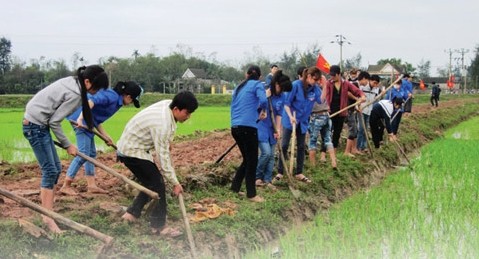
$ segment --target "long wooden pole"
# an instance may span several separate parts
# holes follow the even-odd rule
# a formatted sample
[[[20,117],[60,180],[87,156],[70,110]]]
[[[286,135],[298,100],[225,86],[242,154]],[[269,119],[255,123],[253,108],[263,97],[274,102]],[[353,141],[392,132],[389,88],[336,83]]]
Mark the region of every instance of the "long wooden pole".
[[[373,153],[372,148],[368,134],[367,128],[367,124],[366,126],[365,121],[362,112],[359,112],[360,122],[362,126],[364,135],[365,135],[366,140],[370,155],[373,160],[374,158],[374,157]]]
[[[0,189],[0,193],[6,197],[15,201],[40,213],[54,219],[56,221],[81,233],[83,233],[93,237],[103,242],[108,245],[113,241],[113,237],[104,234],[93,229],[89,227],[76,222],[65,217],[55,212],[38,205],[25,198],[21,197],[1,188]]]
[[[81,128],[86,130],[92,133],[93,133],[103,140],[108,145],[109,140],[102,134],[96,130],[94,129],[90,129],[86,127],[82,126],[79,126],[76,121],[72,120],[69,120],[70,123],[77,127],[81,127]],[[116,150],[118,149],[116,145],[114,144],[109,145],[114,148]]]
[[[295,154],[296,138],[296,122],[293,126],[292,124],[292,135],[291,139],[290,164],[289,170],[291,173],[291,175],[293,171],[295,156],[294,158]],[[296,114],[294,110],[293,113],[293,118],[296,119]]]
[[[410,161],[407,156],[405,152],[402,148],[400,144],[396,141],[398,140],[392,140],[392,142],[394,142],[397,146],[400,152],[404,157],[408,163],[409,165],[410,163]]]
[[[142,192],[143,192],[149,196],[154,199],[159,199],[159,197],[158,193],[154,192],[139,184],[131,180],[125,176],[116,172],[116,171],[110,168],[96,160],[80,152],[77,152],[77,156],[78,156],[93,164],[98,167],[102,169],[106,172],[120,179],[126,183],[137,189]],[[63,148],[61,144],[55,140],[55,144],[60,147]]]
[[[390,121],[391,121],[391,124],[393,122],[396,117],[401,111],[399,109],[393,117],[392,117]],[[411,97],[408,97],[404,103],[407,103],[408,101]]]
[[[366,107],[372,104],[373,104],[382,98],[387,92],[389,90],[393,87],[396,83],[397,82],[403,78],[403,75],[401,75],[389,86],[383,91],[375,98],[369,102],[366,103],[362,108]]]
[[[197,255],[195,243],[191,230],[188,217],[187,216],[186,210],[182,193],[181,193],[178,195],[180,207],[182,213],[186,231],[191,251],[192,256],[194,259],[198,258]]]
[[[294,189],[292,185],[293,184],[292,173],[288,168],[283,152],[281,145],[278,140],[277,144],[278,148],[280,161],[282,164],[287,176],[288,180],[288,187],[295,198],[299,198],[300,194],[298,190]],[[271,98],[268,98],[269,104],[269,106],[273,128],[275,132],[279,132],[278,128],[275,121],[275,117],[273,108]]]
[[[344,111],[349,109],[361,103],[361,101],[358,101],[354,103],[334,113],[329,116],[331,118],[336,116]]]

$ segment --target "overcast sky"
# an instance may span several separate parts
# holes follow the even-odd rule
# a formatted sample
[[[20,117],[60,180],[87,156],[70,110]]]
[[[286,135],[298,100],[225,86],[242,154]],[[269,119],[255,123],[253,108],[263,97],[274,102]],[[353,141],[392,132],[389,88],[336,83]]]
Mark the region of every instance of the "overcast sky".
[[[477,16],[479,12],[479,1],[411,0],[396,1],[310,0],[281,1],[265,0],[134,0],[86,0],[80,1],[30,0],[22,1],[0,0],[2,10],[0,14],[0,37],[5,37],[12,42],[12,54],[24,61],[44,57],[51,60],[64,59],[70,67],[73,54],[77,52],[90,64],[98,63],[99,58],[113,56],[125,58],[130,57],[135,49],[141,54],[152,53],[161,57],[167,56],[179,43],[190,47],[192,51],[228,64],[238,65],[258,51],[275,62],[284,51],[289,52],[296,47],[302,51],[315,44],[321,47],[323,54],[331,64],[338,63],[340,58],[340,44],[330,42],[336,40],[335,35],[343,35],[351,44],[343,44],[343,60],[361,54],[363,68],[385,58],[399,58],[416,66],[422,61],[431,61],[431,73],[435,75],[437,68],[446,68],[449,62],[448,49],[469,50],[464,57],[465,64],[470,64],[479,41]],[[461,55],[453,53],[453,65],[457,63]]]

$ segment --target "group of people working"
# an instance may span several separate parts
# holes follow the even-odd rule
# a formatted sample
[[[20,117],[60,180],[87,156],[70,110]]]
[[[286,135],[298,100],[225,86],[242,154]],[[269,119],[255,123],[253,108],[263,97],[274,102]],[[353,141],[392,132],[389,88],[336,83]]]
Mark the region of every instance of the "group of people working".
[[[294,139],[296,151],[294,172],[290,172],[296,180],[306,183],[312,182],[304,173],[304,164],[307,147],[312,165],[316,164],[317,149],[321,154],[321,161],[325,161],[326,153],[330,155],[332,169],[337,169],[336,153],[344,123],[348,122],[348,137],[345,154],[366,151],[366,125],[363,120],[369,123],[375,147],[379,149],[384,129],[395,139],[405,100],[411,100],[412,88],[408,89],[408,75],[385,94],[386,99],[378,102],[377,97],[383,94],[379,89],[380,78],[363,71],[356,75],[354,70],[349,80],[343,77],[339,66],[331,66],[328,80],[317,67],[298,68],[297,79],[293,81],[276,66],[272,66],[266,82],[262,81],[260,67],[252,65],[247,69],[245,80],[236,87],[232,95],[231,110],[231,133],[239,148],[243,159],[232,180],[231,190],[246,197],[253,202],[263,202],[264,198],[257,194],[256,186],[264,186],[275,189],[273,182],[278,181],[291,169],[286,165],[289,143]],[[66,195],[78,195],[72,185],[79,168],[84,164],[89,193],[109,193],[95,184],[94,166],[78,155],[80,152],[92,158],[96,157],[94,134],[100,134],[108,144],[114,146],[114,141],[101,125],[122,107],[133,103],[136,108],[140,108],[140,97],[143,92],[142,87],[133,81],[119,82],[111,89],[107,75],[101,65],[79,67],[75,75],[60,79],[38,92],[27,104],[23,121],[23,134],[30,144],[40,165],[42,173],[40,197],[43,207],[53,210],[55,188],[62,170],[55,143],[65,149],[69,155],[75,156],[68,169],[60,192]],[[166,201],[164,175],[173,185],[173,193],[179,196],[183,189],[176,176],[170,157],[170,145],[176,131],[177,123],[186,121],[198,107],[198,101],[192,92],[184,91],[175,95],[173,99],[160,101],[140,111],[126,125],[118,142],[117,150],[118,158],[136,177],[145,187],[159,194],[159,200],[149,216],[152,234],[176,237],[182,233],[177,229],[166,226],[167,205]],[[127,222],[135,221],[140,217],[143,207],[152,199],[141,191],[121,218]],[[66,118],[72,123],[78,145],[71,144],[62,129],[61,122]],[[43,221],[51,232],[58,233],[62,232],[53,219],[43,215]],[[273,178],[276,145],[280,158],[277,164],[277,175]],[[240,191],[244,179],[247,192]],[[53,140],[50,129],[58,141]],[[155,161],[155,156],[159,161],[159,167]]]
[[[80,152],[92,158],[96,158],[96,149],[94,141],[94,133],[100,134],[107,144],[114,146],[113,141],[101,124],[115,114],[121,107],[132,104],[139,109],[143,88],[134,81],[118,82],[113,88],[109,88],[109,79],[103,68],[97,65],[79,67],[75,75],[57,80],[40,91],[27,103],[23,121],[23,134],[29,142],[40,165],[42,173],[40,196],[42,206],[53,211],[55,193],[54,188],[58,181],[62,170],[55,144],[65,149],[69,155],[75,156],[68,169],[60,192],[66,195],[78,195],[71,184],[81,166],[85,164],[85,174],[88,186],[88,192],[106,194],[108,191],[96,186],[94,166],[78,155]],[[144,109],[131,118],[125,127],[118,142],[117,151],[119,159],[133,173],[143,186],[159,194],[159,201],[150,214],[151,233],[166,236],[176,236],[182,233],[177,229],[166,226],[166,194],[162,173],[173,185],[173,192],[178,196],[183,190],[175,174],[169,153],[170,145],[176,131],[177,123],[186,121],[199,105],[196,98],[190,91],[179,92],[172,100],[162,100]],[[133,222],[139,217],[145,204],[150,201],[150,197],[141,191],[121,218],[128,222]],[[71,144],[62,129],[61,124],[64,119],[68,119],[72,123],[78,145]],[[54,220],[47,216],[43,216],[43,222],[52,233],[62,232]],[[53,140],[50,129],[58,140]],[[154,156],[159,160],[159,166],[155,163]]]
[[[299,67],[297,75],[297,79],[293,81],[280,70],[277,65],[271,66],[271,71],[264,82],[260,80],[261,72],[259,67],[253,65],[248,68],[245,80],[235,88],[232,98],[231,111],[231,132],[241,152],[243,160],[233,179],[231,190],[245,196],[252,202],[263,202],[264,198],[257,194],[256,187],[264,186],[275,190],[274,182],[282,179],[285,173],[291,173],[296,180],[305,183],[313,182],[304,173],[305,154],[307,149],[312,166],[316,165],[317,149],[321,150],[320,160],[325,163],[328,152],[333,170],[337,170],[336,152],[340,142],[341,133],[346,122],[348,129],[348,135],[344,154],[351,157],[368,151],[366,137],[368,125],[370,129],[375,148],[379,148],[383,138],[383,131],[387,130],[390,140],[396,140],[402,113],[407,109],[411,110],[412,100],[412,86],[410,76],[406,74],[393,85],[387,92],[379,87],[381,79],[378,75],[371,75],[365,71],[352,70],[350,74],[343,75],[339,66],[331,65],[327,80],[317,67]],[[296,165],[293,170],[285,164],[288,154],[296,154],[290,160],[295,159]],[[277,174],[273,177],[275,162],[275,147],[278,146]],[[288,153],[288,149],[292,138],[296,146]],[[240,191],[243,179],[245,181],[246,193]],[[318,147],[318,139],[322,140]],[[384,96],[385,100],[379,100]]]

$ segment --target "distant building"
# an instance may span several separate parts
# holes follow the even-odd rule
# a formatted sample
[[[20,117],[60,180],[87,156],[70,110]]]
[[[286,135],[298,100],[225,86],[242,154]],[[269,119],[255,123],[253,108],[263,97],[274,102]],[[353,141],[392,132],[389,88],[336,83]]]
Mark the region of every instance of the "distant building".
[[[402,69],[396,66],[389,63],[385,63],[387,64],[379,65],[369,65],[367,72],[372,75],[374,74],[378,75],[383,79],[385,79],[390,80],[392,76],[393,77],[399,76],[399,75],[403,73]]]
[[[211,91],[212,86],[215,86],[217,93],[222,93],[223,86],[232,84],[230,82],[219,79],[215,79],[208,75],[204,69],[192,68],[188,68],[183,74],[179,83],[178,89],[179,91],[184,90],[188,90],[197,93],[207,93]]]
[[[188,68],[187,69],[182,76],[182,79],[194,79],[203,80],[207,80],[208,78],[206,71],[204,69]]]

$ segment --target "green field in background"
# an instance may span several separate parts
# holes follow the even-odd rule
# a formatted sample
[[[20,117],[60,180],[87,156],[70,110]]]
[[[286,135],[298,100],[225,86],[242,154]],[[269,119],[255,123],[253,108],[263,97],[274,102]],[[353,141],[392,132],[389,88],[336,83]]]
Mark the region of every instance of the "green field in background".
[[[28,141],[23,136],[21,123],[25,109],[16,109],[0,108],[0,124],[2,128],[0,136],[0,161],[6,161],[11,163],[36,161]],[[215,107],[211,106],[205,107],[200,106],[185,123],[178,123],[177,135],[189,135],[199,131],[209,131],[217,129],[225,129],[230,127],[230,108],[225,106]],[[104,127],[116,143],[120,137],[125,125],[139,110],[133,107],[126,107],[121,109],[112,117],[104,123]],[[62,125],[65,133],[73,143],[76,143],[74,132],[68,122],[64,121]],[[100,139],[96,138],[97,149],[102,150],[111,149],[104,144]],[[62,159],[68,158],[66,152],[58,152]]]

